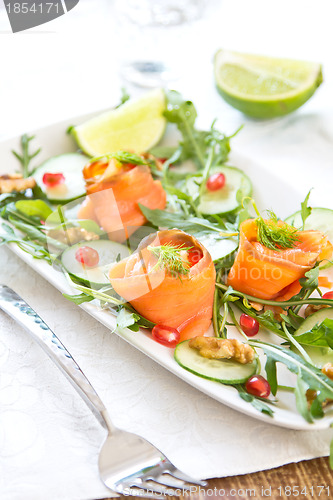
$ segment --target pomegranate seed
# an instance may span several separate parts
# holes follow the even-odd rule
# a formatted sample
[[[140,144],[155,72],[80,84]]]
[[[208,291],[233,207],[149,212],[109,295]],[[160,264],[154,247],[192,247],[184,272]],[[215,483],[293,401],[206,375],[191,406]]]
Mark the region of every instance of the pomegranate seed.
[[[90,247],[86,246],[83,246],[78,249],[75,254],[75,259],[83,265],[88,267],[92,267],[96,266],[99,262],[99,256],[98,252],[94,249]]]
[[[63,174],[61,173],[45,173],[43,176],[42,180],[46,187],[51,188],[56,186],[65,182],[65,178]]]
[[[328,291],[330,292],[325,292],[327,293],[323,294],[322,298],[325,299],[331,299],[332,301],[333,297],[333,291]]]
[[[198,263],[203,257],[203,253],[201,249],[195,247],[188,250],[188,260],[190,264],[191,267]]]
[[[254,336],[258,333],[259,329],[259,325],[258,321],[254,318],[244,313],[243,313],[240,318],[240,325],[243,331],[246,335],[250,337]]]
[[[179,342],[180,338],[180,334],[178,330],[174,328],[166,326],[160,325],[155,325],[152,331],[152,336],[154,340],[163,345],[171,348],[175,347]]]
[[[209,191],[215,191],[223,188],[225,184],[226,181],[225,176],[223,173],[216,173],[211,175],[208,179],[206,183],[206,186]]]
[[[270,394],[271,390],[270,386],[268,382],[265,378],[260,375],[252,375],[247,381],[245,385],[245,388],[248,393],[255,396],[263,398],[267,398]]]

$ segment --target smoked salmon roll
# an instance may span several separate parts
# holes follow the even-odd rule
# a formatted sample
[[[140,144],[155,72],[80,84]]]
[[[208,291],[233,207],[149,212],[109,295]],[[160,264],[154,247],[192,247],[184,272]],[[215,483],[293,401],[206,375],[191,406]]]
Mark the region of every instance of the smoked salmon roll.
[[[255,219],[248,219],[241,224],[240,229],[239,249],[234,263],[228,275],[227,284],[231,286],[236,290],[261,299],[274,300],[287,300],[300,291],[301,287],[299,281],[319,260],[330,258],[332,254],[332,246],[325,235],[319,231],[297,231],[294,245],[290,248],[273,250],[266,247],[258,241],[258,227]],[[278,226],[285,224],[280,221]]]
[[[95,220],[109,236],[112,241],[123,241],[134,233],[136,229],[147,222],[139,207],[139,203],[151,209],[164,209],[166,204],[166,194],[159,180],[154,180],[147,165],[136,165],[124,164],[112,159],[107,163],[99,161],[90,164],[84,168],[83,173],[86,183],[87,198],[79,210],[78,217]]]
[[[211,323],[216,272],[214,265],[209,253],[195,238],[179,230],[165,230],[150,235],[142,240],[137,251],[127,258],[114,265],[110,270],[109,279],[115,291],[135,308],[142,316],[159,325],[175,328],[180,332],[180,341],[204,334],[208,329]]]

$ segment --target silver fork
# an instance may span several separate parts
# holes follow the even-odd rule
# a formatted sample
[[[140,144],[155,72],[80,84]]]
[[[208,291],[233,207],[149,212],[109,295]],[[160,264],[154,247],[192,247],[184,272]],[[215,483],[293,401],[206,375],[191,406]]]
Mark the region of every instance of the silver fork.
[[[99,470],[100,476],[105,485],[115,492],[127,495],[136,495],[148,498],[163,498],[167,495],[180,495],[189,490],[193,491],[197,488],[193,485],[205,486],[207,482],[193,479],[178,469],[152,444],[138,435],[119,429],[114,426],[102,401],[80,368],[66,348],[52,331],[32,308],[15,292],[5,285],[0,285],[0,308],[20,324],[42,348],[68,379],[86,403],[101,424],[108,432],[106,440],[102,447],[99,457]]]

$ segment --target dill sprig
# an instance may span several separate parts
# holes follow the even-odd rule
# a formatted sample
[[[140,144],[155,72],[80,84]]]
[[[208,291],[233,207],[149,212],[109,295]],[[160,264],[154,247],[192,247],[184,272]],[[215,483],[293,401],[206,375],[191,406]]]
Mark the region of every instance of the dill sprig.
[[[188,262],[184,261],[181,252],[189,250],[194,247],[187,247],[183,244],[177,246],[173,246],[172,243],[166,243],[165,245],[155,246],[148,246],[147,248],[158,260],[156,264],[152,270],[156,268],[164,269],[171,273],[174,273],[178,275],[187,275],[190,270],[190,266]]]
[[[260,214],[256,219],[258,229],[257,238],[260,243],[267,248],[274,250],[278,250],[290,248],[293,248],[299,240],[298,234],[298,230],[294,227],[286,223],[280,224],[278,218],[274,212],[267,210],[269,218],[268,220],[264,220]]]
[[[16,151],[12,150],[12,152],[17,159],[18,159],[21,164],[22,173],[24,178],[28,177],[32,174],[34,170],[29,170],[30,162],[41,152],[41,148],[30,154],[29,151],[29,143],[33,140],[35,136],[29,136],[25,133],[21,138],[20,143],[22,154],[17,153]]]

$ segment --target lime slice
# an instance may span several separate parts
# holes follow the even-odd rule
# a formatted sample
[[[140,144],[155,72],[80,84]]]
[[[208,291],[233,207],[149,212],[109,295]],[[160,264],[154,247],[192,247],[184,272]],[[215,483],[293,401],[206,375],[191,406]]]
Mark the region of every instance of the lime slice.
[[[215,56],[214,67],[217,87],[223,98],[235,108],[250,116],[257,118],[272,118],[290,113],[305,103],[313,94],[322,81],[321,65],[317,63],[275,58],[219,50]]]
[[[103,113],[78,126],[72,128],[71,131],[79,146],[84,152],[90,156],[98,156],[120,150],[131,150],[140,153],[148,150],[159,142],[165,130],[166,120],[163,115],[166,104],[165,94],[160,88],[147,93],[142,97],[136,100],[131,100],[117,108]]]

